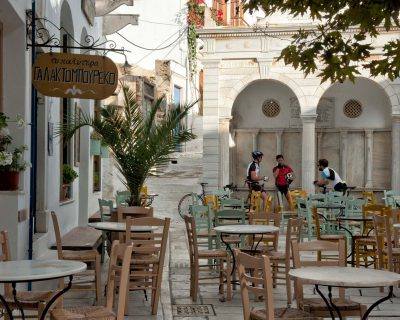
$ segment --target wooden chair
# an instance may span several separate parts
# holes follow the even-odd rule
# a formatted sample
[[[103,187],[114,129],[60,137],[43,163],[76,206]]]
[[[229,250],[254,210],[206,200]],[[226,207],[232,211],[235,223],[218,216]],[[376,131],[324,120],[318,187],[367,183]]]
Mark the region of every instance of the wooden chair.
[[[153,217],[153,207],[123,207],[121,206],[117,208],[117,221],[119,222],[123,222],[125,221],[127,217],[134,218]]]
[[[228,199],[223,199],[219,200],[219,207],[221,210],[226,209],[232,208],[244,210],[244,200],[242,199],[236,199],[230,198]]]
[[[215,217],[214,222],[216,227],[224,225],[228,225],[241,224],[241,225],[246,224],[246,212],[243,210],[230,209],[226,209],[215,212]],[[243,235],[239,236],[235,235],[222,235],[224,242],[229,245],[235,245],[243,248],[245,244],[245,236]],[[221,248],[221,239],[218,233],[216,237],[217,249]]]
[[[363,192],[362,193],[362,198],[366,200],[368,205],[376,205],[377,203],[377,199],[373,191],[365,191]]]
[[[390,271],[400,273],[400,247],[395,247],[396,241],[398,244],[398,240],[393,237],[393,232],[392,221],[391,217],[387,216],[381,216],[375,215],[373,218],[374,222],[376,245],[377,249],[378,267],[380,269],[386,269]]]
[[[249,212],[255,212],[257,215],[261,210],[262,212],[262,196],[260,191],[255,191],[253,190],[250,195],[250,201]]]
[[[320,215],[318,212],[316,207],[313,207],[312,210],[315,225],[315,229],[316,235],[317,240],[323,240],[337,242],[340,240],[344,240],[345,242],[345,252],[347,252],[347,245],[346,241],[347,239],[345,234],[322,234],[321,219]],[[321,252],[318,252],[318,260],[320,261],[322,258]],[[332,223],[332,221],[328,221],[328,223]],[[327,258],[331,256],[326,256],[326,258]],[[336,223],[336,219],[334,222]],[[329,227],[328,230],[330,229]]]
[[[305,319],[312,320],[321,319],[321,318],[311,316],[309,313],[302,310],[289,308],[279,308],[275,309],[274,305],[272,283],[272,275],[271,271],[270,260],[267,256],[255,257],[244,253],[237,249],[234,250],[235,254],[241,290],[241,295],[242,299],[244,320],[248,320],[255,319],[259,320],[290,319]],[[258,297],[262,296],[264,299],[264,309],[250,309],[249,291]]]
[[[170,218],[161,219],[152,217],[134,218],[127,217],[126,222],[126,242],[133,245],[130,273],[129,291],[134,291],[151,289],[151,311],[153,315],[157,315],[158,306],[161,290],[162,277],[170,223]],[[157,227],[157,230],[149,232],[131,232],[131,225],[140,226],[150,226]]]
[[[302,233],[304,222],[304,220],[300,218],[292,218],[288,220],[286,233],[285,250],[284,252],[278,251],[271,251],[266,253],[270,260],[272,268],[272,272],[273,280],[274,287],[280,284],[285,285],[287,294],[287,305],[290,307],[292,303],[292,296],[291,281],[289,276],[289,272],[291,268],[291,262],[292,258],[291,249],[291,241],[294,240],[300,242],[302,238]],[[278,280],[285,280],[281,283]]]
[[[374,234],[372,233],[374,228],[373,221],[365,221],[362,226],[361,234],[353,236],[353,246],[355,254],[355,265],[359,268],[362,259],[365,267],[368,267],[369,263],[373,263],[375,269],[378,268],[376,252],[376,240]],[[390,215],[391,208],[383,205],[364,205],[362,211],[363,217],[366,218],[370,217],[371,218],[375,215]]]
[[[215,211],[219,209],[219,204],[218,197],[214,195],[206,195],[204,196],[203,205],[209,205],[212,210]]]
[[[329,266],[346,266],[346,260],[345,241],[341,239],[335,242],[323,240],[317,240],[299,243],[295,240],[291,240],[294,268],[300,268],[310,266],[316,266],[320,267]],[[316,316],[329,317],[330,313],[324,301],[320,298],[304,298],[303,289],[303,285],[300,280],[295,280],[295,294],[298,307]],[[339,298],[333,298],[334,303],[339,309],[343,317],[357,316],[361,318],[366,311],[366,306],[348,299],[345,299],[345,288],[339,288]],[[338,259],[336,260],[318,260],[318,258],[311,260],[307,256],[307,260],[301,260],[301,252],[305,252],[309,253],[314,252],[335,252]]]
[[[114,209],[112,200],[98,199],[99,204],[100,218],[101,221],[110,221],[111,219],[111,215]],[[109,241],[110,237],[108,236],[111,234],[105,231],[102,231],[102,243],[101,262],[105,261],[104,260],[105,253],[106,249],[110,254]]]
[[[129,198],[130,200],[131,195],[129,191],[117,191],[116,194],[116,203],[117,207],[123,206],[127,206],[128,204]]]
[[[100,304],[101,290],[101,266],[100,264],[101,258],[97,250],[80,250],[76,251],[68,250],[63,250],[61,235],[57,216],[55,212],[51,212],[51,213],[55,235],[58,257],[58,259],[63,260],[74,260],[81,261],[94,266],[94,270],[87,270],[79,275],[83,277],[94,276],[94,281],[85,280],[81,279],[77,279],[79,284],[73,284],[71,290],[90,291],[95,291],[96,295],[96,302]],[[91,285],[84,285],[89,284]]]
[[[25,291],[17,290],[17,298],[23,310],[30,310],[37,311],[37,314],[31,316],[25,315],[26,318],[31,318],[33,317],[39,319],[47,303],[53,295],[53,291]],[[1,252],[0,257],[0,261],[11,261],[11,257],[9,245],[8,235],[8,231],[0,231],[0,246]],[[12,293],[12,285],[8,283],[4,285],[4,295],[3,295],[11,310],[19,310],[19,308],[15,302]],[[9,320],[9,317],[5,309],[3,311],[4,319]],[[0,303],[0,309],[4,308]]]
[[[297,209],[297,199],[300,198],[306,199],[307,197],[307,193],[305,190],[299,189],[295,189],[293,190],[289,190],[289,193],[292,199],[292,201],[293,207],[289,209],[292,211],[293,211]]]
[[[207,239],[207,245],[208,249],[213,249],[216,245],[216,232],[212,229],[213,225],[212,221],[213,219],[212,211],[209,206],[197,205],[193,205],[191,208],[191,215],[195,218],[196,232],[198,240],[202,239]],[[198,244],[204,244],[203,241],[198,241]]]
[[[197,301],[197,299],[199,288],[199,282],[202,280],[210,280],[219,278],[219,293],[224,295],[224,278],[226,281],[227,300],[231,300],[232,295],[231,288],[231,266],[230,257],[228,251],[223,249],[205,250],[199,250],[197,241],[196,226],[194,217],[187,215],[184,216],[189,247],[190,265],[190,296],[193,301]],[[199,264],[201,259],[213,260],[217,262],[214,266],[217,268],[219,276],[217,277],[200,277],[200,272],[204,270],[203,266]],[[225,263],[226,267],[223,267]],[[209,265],[205,266],[209,268]]]
[[[106,306],[87,306],[65,309],[54,309],[51,313],[51,320],[58,320],[95,319],[98,320],[123,320],[126,303],[127,303],[126,296],[129,278],[129,270],[132,251],[132,246],[118,243],[118,241],[114,241],[112,246],[108,272],[107,290],[106,299]],[[116,284],[118,284],[118,297],[116,314],[113,310],[116,288]]]
[[[146,186],[142,186],[140,190],[141,205],[144,207],[148,206],[147,205],[148,193],[148,187]]]

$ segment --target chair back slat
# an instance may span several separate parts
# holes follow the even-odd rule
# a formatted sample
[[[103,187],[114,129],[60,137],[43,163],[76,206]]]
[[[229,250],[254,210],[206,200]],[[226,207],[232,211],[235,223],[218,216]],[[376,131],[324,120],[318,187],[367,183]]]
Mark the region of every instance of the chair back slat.
[[[189,215],[185,215],[184,218],[186,229],[187,236],[188,240],[188,245],[190,261],[191,265],[196,261],[198,260],[198,250],[197,235],[195,218],[194,217]]]
[[[126,220],[128,216],[129,217],[134,218],[138,218],[153,217],[153,207],[127,207],[119,206],[117,209],[117,218],[118,222],[122,222]]]
[[[99,206],[100,216],[101,221],[108,221],[111,219],[111,215],[113,210],[113,202],[112,200],[98,199]]]
[[[319,267],[328,266],[346,266],[346,260],[345,239],[340,239],[336,242],[327,241],[321,240],[316,240],[305,242],[299,242],[295,240],[291,240],[291,244],[293,259],[293,265],[295,269],[307,266],[315,266]],[[320,252],[325,252],[330,254],[335,253],[337,260],[333,260],[331,256],[328,260],[318,260],[318,255],[316,254],[311,260],[309,256],[307,256],[307,259],[301,259],[301,253],[317,253]],[[301,305],[303,300],[303,286],[301,281],[295,279],[295,294],[299,305]],[[339,297],[344,299],[344,289],[340,288],[339,291]]]
[[[108,280],[107,284],[106,303],[106,308],[111,311],[112,311],[114,304],[114,300],[116,289],[117,282],[119,286],[118,292],[117,313],[117,320],[123,320],[125,315],[125,309],[126,301],[129,279],[130,265],[132,252],[132,246],[125,244],[120,244],[117,240],[112,243],[111,255],[109,263]]]
[[[6,230],[2,230],[1,232],[0,230],[0,246],[1,252],[0,257],[0,261],[10,261],[11,259],[11,255],[10,251],[8,233]],[[4,284],[4,290],[5,296],[10,297],[11,297],[12,291],[11,284]]]
[[[273,282],[270,261],[267,256],[255,257],[246,254],[237,249],[234,249],[239,277],[241,292],[244,320],[251,320],[250,311],[250,306],[249,291],[253,293],[258,297],[263,295],[265,307],[266,319],[270,319],[274,320],[274,306],[272,286]]]
[[[53,225],[55,235],[57,251],[58,255],[58,259],[63,259],[62,246],[62,241],[60,229],[58,221],[58,218],[55,212],[53,211],[52,210],[51,214]]]

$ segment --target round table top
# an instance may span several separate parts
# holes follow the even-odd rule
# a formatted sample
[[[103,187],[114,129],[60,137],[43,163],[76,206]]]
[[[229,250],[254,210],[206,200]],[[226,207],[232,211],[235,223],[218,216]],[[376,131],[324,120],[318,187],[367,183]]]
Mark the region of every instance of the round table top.
[[[397,223],[393,224],[393,227],[397,229],[400,229],[400,223]]]
[[[65,260],[18,260],[14,261],[10,261],[0,262],[0,283],[11,282],[25,282],[45,280],[61,278],[82,272],[86,270],[87,266],[85,263],[79,261]]]
[[[126,223],[124,222],[94,222],[92,223],[88,223],[88,226],[99,230],[115,232],[125,232],[126,230]],[[134,232],[150,232],[155,230],[159,228],[156,226],[131,226],[131,231]]]
[[[324,285],[328,286],[352,288],[369,288],[385,286],[391,286],[400,283],[400,274],[392,272],[381,270],[363,268],[347,267],[337,267],[334,266],[330,267],[307,267],[289,270],[289,275],[293,278],[301,279],[304,284]]]
[[[279,232],[279,228],[274,226],[266,225],[226,225],[222,226],[219,226],[214,228],[215,231],[228,234],[265,234]]]

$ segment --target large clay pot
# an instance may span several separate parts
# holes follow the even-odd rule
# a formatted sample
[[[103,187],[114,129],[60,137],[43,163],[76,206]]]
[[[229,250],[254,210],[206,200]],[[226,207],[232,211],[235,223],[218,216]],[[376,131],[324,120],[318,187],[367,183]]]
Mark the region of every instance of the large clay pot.
[[[13,171],[0,171],[0,190],[3,191],[13,191],[18,190],[19,186],[19,172]]]

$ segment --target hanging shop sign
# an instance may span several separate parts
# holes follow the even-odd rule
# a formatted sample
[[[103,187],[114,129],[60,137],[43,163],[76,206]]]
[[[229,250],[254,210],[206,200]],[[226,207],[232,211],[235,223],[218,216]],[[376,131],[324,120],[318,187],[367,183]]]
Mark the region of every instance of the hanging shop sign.
[[[110,96],[115,92],[118,82],[118,71],[116,66],[112,60],[104,56],[89,55],[62,53],[44,53],[37,58],[32,71],[32,80],[34,86],[42,95],[65,98],[76,98],[102,100]]]

